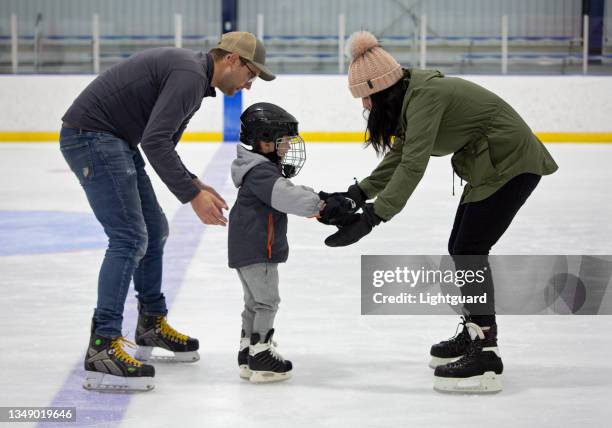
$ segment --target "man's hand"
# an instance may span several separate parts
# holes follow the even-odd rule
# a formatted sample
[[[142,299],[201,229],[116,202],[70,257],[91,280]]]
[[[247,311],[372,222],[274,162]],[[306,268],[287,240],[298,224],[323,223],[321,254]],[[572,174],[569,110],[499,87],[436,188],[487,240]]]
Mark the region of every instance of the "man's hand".
[[[194,178],[194,182],[201,190],[197,196],[191,201],[192,208],[204,224],[226,226],[227,220],[222,213],[222,209],[228,209],[226,202],[224,200],[212,187],[204,185],[200,180]]]
[[[205,184],[200,180],[198,178],[194,178],[196,179],[193,179],[194,184],[201,190],[211,193],[217,198],[222,201],[224,205],[223,208],[228,209],[229,209],[224,199],[218,194],[214,188]]]

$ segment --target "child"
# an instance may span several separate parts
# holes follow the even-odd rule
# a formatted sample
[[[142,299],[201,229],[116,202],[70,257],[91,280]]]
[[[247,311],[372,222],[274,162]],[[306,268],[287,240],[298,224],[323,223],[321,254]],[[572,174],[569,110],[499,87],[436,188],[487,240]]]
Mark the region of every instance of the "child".
[[[245,306],[242,315],[242,329],[238,361],[241,377],[254,382],[269,382],[285,380],[291,377],[292,363],[277,353],[272,338],[274,333],[273,322],[280,301],[278,289],[278,264],[286,261],[288,256],[287,227],[287,213],[308,217],[319,216],[323,219],[331,219],[338,206],[345,202],[343,197],[325,195],[327,205],[310,187],[296,186],[288,179],[297,175],[306,160],[304,142],[298,134],[298,121],[282,108],[270,103],[258,103],[249,107],[241,116],[240,143],[237,148],[237,158],[232,162],[231,173],[235,186],[239,189],[237,199],[230,212],[228,240],[229,267],[236,269],[243,286]]]

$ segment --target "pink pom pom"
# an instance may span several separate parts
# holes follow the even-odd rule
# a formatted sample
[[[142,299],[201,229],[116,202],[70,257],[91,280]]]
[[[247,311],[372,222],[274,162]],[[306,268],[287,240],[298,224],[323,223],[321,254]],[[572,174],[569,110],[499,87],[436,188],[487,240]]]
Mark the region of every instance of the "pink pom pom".
[[[367,31],[361,31],[353,33],[349,38],[348,41],[348,48],[351,55],[351,60],[363,55],[369,50],[377,46],[379,46],[378,41],[375,36],[371,33]]]

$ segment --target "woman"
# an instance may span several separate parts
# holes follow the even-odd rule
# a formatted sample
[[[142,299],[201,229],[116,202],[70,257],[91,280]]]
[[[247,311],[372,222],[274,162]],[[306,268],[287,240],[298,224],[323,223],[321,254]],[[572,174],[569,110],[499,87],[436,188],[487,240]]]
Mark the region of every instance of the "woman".
[[[361,98],[364,109],[368,110],[366,144],[372,146],[377,154],[385,154],[384,158],[370,176],[352,185],[343,194],[353,200],[362,211],[359,217],[347,210],[345,220],[336,220],[336,224],[348,224],[326,239],[325,243],[332,247],[345,246],[357,242],[382,221],[388,221],[401,211],[425,172],[430,156],[453,155],[451,161],[455,173],[466,182],[447,246],[457,269],[488,265],[487,256],[543,176],[556,172],[557,166],[547,150],[517,113],[498,96],[473,83],[432,70],[403,69],[392,56],[382,49],[373,35],[364,31],[352,34],[350,41],[349,89],[355,98]],[[459,384],[468,377],[478,381],[478,385],[468,389],[479,391],[500,390],[499,376],[504,368],[497,348],[497,328],[494,311],[478,312],[466,305],[462,331],[453,338],[433,346],[431,367],[435,367],[435,388],[445,390],[466,390]],[[485,283],[492,294],[492,278],[487,274]],[[375,203],[366,203],[375,197]]]

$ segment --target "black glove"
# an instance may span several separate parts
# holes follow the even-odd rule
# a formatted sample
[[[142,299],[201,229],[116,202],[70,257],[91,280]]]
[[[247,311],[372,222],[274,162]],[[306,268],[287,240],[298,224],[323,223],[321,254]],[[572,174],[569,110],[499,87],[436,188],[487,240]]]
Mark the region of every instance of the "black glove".
[[[349,224],[355,220],[353,216],[356,216],[355,212],[357,209],[355,202],[351,199],[343,196],[339,193],[335,194],[327,194],[324,192],[320,192],[319,197],[325,201],[325,208],[320,213],[318,220],[320,222],[327,225],[339,225],[341,226]]]
[[[354,223],[360,219],[360,214],[352,213],[354,214],[345,214],[335,218],[333,221],[328,221],[321,218],[317,218],[317,222],[318,221],[323,224],[335,226],[339,229]]]
[[[358,185],[356,181],[355,184],[350,185],[346,193],[346,196],[354,201],[358,209],[359,208],[363,208],[367,200],[367,195],[363,191]]]
[[[356,207],[355,210],[356,211],[364,206],[367,200],[367,196],[356,183],[351,185],[346,192],[337,192],[329,193],[321,191],[319,194],[320,198],[325,201],[329,198],[335,196],[342,196],[350,199],[355,202]]]
[[[335,247],[347,246],[357,242],[366,235],[370,233],[373,227],[379,224],[383,220],[374,213],[373,203],[364,205],[363,209],[363,213],[359,215],[359,219],[353,223],[345,226],[332,235],[328,236],[325,240],[326,246]]]

